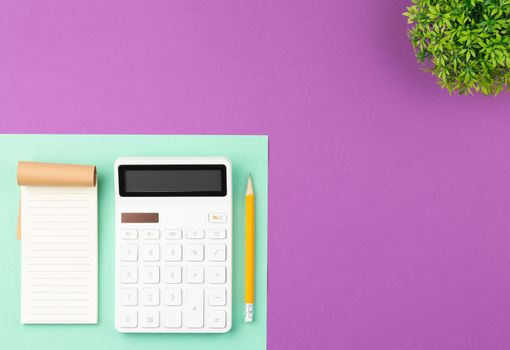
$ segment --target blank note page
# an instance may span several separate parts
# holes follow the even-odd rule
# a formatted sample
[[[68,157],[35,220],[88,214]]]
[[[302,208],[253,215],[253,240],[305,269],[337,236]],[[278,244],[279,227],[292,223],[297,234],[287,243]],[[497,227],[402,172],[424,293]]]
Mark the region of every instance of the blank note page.
[[[33,187],[21,186],[22,265],[21,323],[97,323],[97,187]]]

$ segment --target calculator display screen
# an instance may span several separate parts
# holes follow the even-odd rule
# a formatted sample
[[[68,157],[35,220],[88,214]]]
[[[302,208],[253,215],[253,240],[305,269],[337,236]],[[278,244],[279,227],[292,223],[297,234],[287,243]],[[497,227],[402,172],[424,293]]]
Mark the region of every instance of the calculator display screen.
[[[142,197],[161,196],[226,196],[226,169],[224,165],[216,165],[123,165],[119,166],[119,185],[120,195],[125,197],[134,196]]]

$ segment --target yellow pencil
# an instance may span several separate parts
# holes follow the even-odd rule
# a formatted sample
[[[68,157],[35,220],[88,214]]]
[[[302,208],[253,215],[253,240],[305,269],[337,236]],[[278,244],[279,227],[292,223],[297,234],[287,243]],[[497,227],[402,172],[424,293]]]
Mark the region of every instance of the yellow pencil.
[[[255,213],[254,194],[252,180],[250,174],[248,181],[246,195],[246,260],[245,283],[245,322],[253,322],[253,317],[254,309],[253,311],[254,299],[254,244],[255,246],[254,237],[254,217]]]

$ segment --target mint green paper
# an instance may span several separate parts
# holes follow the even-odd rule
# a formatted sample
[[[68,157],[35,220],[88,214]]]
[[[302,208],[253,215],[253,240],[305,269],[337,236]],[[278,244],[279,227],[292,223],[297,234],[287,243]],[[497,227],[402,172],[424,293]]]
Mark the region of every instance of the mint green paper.
[[[265,349],[266,345],[267,276],[268,136],[216,136],[112,135],[0,135],[0,206],[1,254],[0,274],[2,282],[0,288],[0,347],[4,349],[74,349],[100,350],[105,349],[148,349],[152,350],[165,349],[193,350],[208,349],[236,350]],[[234,217],[233,296],[233,326],[231,332],[224,334],[124,334],[116,332],[114,325],[114,189],[113,167],[114,160],[121,156],[226,156],[231,159],[233,166]],[[99,323],[95,325],[20,325],[20,242],[16,240],[16,230],[19,200],[19,189],[16,183],[16,168],[18,160],[86,164],[96,164],[99,177]],[[255,323],[244,324],[244,194],[248,172],[253,174],[256,193],[256,280]]]

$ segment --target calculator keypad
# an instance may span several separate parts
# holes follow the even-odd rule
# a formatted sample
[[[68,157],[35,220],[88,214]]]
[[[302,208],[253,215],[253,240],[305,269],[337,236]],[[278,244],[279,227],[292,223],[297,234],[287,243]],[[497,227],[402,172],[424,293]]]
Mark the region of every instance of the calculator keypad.
[[[228,233],[226,229],[214,227],[196,228],[121,227],[118,231],[118,281],[117,296],[118,300],[117,321],[118,326],[126,331],[147,332],[216,332],[226,328],[228,312],[231,308],[227,279],[229,271],[227,241]],[[222,215],[210,216],[210,222],[223,222]]]

